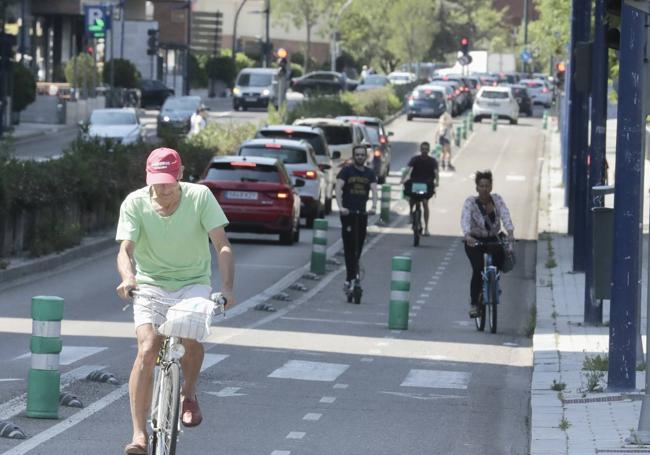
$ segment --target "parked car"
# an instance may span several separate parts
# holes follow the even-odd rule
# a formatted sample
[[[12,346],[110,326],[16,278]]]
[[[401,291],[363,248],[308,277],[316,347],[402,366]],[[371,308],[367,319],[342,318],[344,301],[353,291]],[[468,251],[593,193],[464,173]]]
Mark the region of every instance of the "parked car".
[[[356,91],[365,91],[383,87],[390,85],[390,81],[388,77],[381,75],[373,74],[367,76],[360,81],[356,88]]]
[[[240,109],[246,110],[250,107],[261,107],[266,108],[271,103],[277,106],[277,69],[271,68],[243,68],[237,77],[233,91],[233,109],[237,111]]]
[[[255,136],[257,138],[280,138],[292,140],[303,140],[308,142],[313,148],[319,166],[324,173],[326,178],[326,190],[325,213],[329,214],[331,211],[332,200],[334,193],[336,178],[333,160],[340,157],[340,153],[336,153],[334,157],[330,153],[325,135],[322,129],[317,127],[289,125],[268,125],[258,129]]]
[[[158,80],[154,79],[140,79],[138,83],[138,87],[140,91],[140,107],[145,108],[160,108],[168,97],[174,95],[174,90],[168,87]]]
[[[260,156],[280,159],[293,179],[300,178],[306,183],[299,188],[301,204],[300,216],[305,218],[307,227],[311,228],[315,219],[324,216],[326,193],[325,175],[318,165],[313,149],[310,144],[305,141],[301,141],[278,139],[252,139],[241,144],[237,154],[241,156]]]
[[[516,85],[511,85],[512,92],[519,106],[519,112],[526,115],[530,118],[533,114],[533,105],[532,100],[527,90],[527,86],[519,84],[514,84]]]
[[[88,136],[93,137],[98,137],[116,140],[123,144],[131,144],[143,138],[144,130],[139,120],[136,109],[132,108],[111,108],[109,109],[95,109],[91,115],[88,124]]]
[[[166,133],[177,135],[183,135],[188,133],[190,129],[190,119],[192,115],[198,109],[204,107],[199,96],[175,96],[167,99],[163,105],[157,118],[157,132],[159,137]]]
[[[408,103],[406,111],[407,121],[411,121],[414,117],[437,118],[447,111],[452,112],[451,107],[452,100],[447,99],[451,94],[442,86],[433,86],[423,85],[414,89],[408,99]]]
[[[430,83],[431,86],[442,86],[451,88],[451,93],[448,97],[448,100],[451,101],[451,109],[450,113],[453,117],[460,114],[468,108],[469,96],[467,92],[462,91],[458,82],[457,81],[443,80],[437,80]]]
[[[364,136],[358,125],[329,118],[303,118],[294,121],[294,125],[309,126],[317,127],[323,130],[326,138],[331,155],[336,160],[335,155],[338,151],[338,163],[339,167],[345,162],[352,158],[352,150],[355,145],[361,144]]]
[[[309,95],[316,93],[325,94],[332,94],[344,91],[354,90],[358,84],[358,81],[349,79],[344,73],[333,72],[329,71],[315,71],[306,74],[300,77],[291,79],[290,88],[294,91]]]
[[[400,72],[396,71],[392,72],[387,76],[390,82],[394,85],[402,85],[411,83],[416,81],[416,77],[415,74],[407,72]]]
[[[212,192],[229,220],[227,231],[275,234],[279,234],[279,239],[282,244],[290,245],[299,241],[300,229],[299,219],[300,213],[300,198],[297,189],[306,183],[301,178],[293,181],[281,160],[276,158],[229,156],[221,156],[213,158],[199,183],[206,185]]]
[[[366,135],[366,140],[372,147],[372,154],[369,159],[368,163],[374,170],[379,183],[385,183],[390,171],[391,155],[391,146],[388,138],[393,135],[393,132],[386,132],[383,121],[379,118],[362,116],[340,116],[336,119],[353,123],[361,124],[365,127]]]
[[[482,87],[478,93],[473,106],[473,111],[474,121],[479,122],[485,117],[489,118],[494,114],[499,118],[504,118],[509,120],[511,124],[518,124],[519,107],[510,87],[500,86],[496,87]]]
[[[528,86],[527,87],[534,105],[535,104],[540,104],[547,108],[551,107],[553,99],[553,94],[551,90],[546,85],[545,81],[537,79],[521,79],[520,84]]]
[[[455,89],[456,95],[459,99],[459,103],[462,107],[462,111],[471,108],[473,101],[473,97],[469,82],[465,80],[462,76],[456,75],[446,75],[432,78],[430,82],[432,84],[439,84],[442,82],[453,82],[457,83],[457,87]]]

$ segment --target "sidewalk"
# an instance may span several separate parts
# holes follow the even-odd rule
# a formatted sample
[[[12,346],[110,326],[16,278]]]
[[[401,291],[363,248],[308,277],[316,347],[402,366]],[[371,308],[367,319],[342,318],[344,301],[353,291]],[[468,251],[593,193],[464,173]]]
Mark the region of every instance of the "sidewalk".
[[[13,131],[9,132],[5,132],[7,137],[9,136],[18,141],[63,131],[71,131],[77,129],[77,125],[50,124],[22,122],[17,125],[14,125]]]
[[[531,455],[566,454],[575,455],[621,453],[650,453],[650,446],[629,445],[633,432],[637,429],[645,378],[644,372],[637,372],[637,392],[628,394],[606,393],[607,371],[592,369],[583,370],[585,359],[594,360],[597,355],[607,356],[610,330],[606,325],[601,327],[583,326],[584,274],[572,272],[572,238],[567,236],[567,209],[563,207],[562,175],[559,146],[559,134],[549,131],[541,183],[537,272],[537,324],[533,340],[534,366],[531,388]],[[610,163],[610,182],[614,173],[614,123],[608,122],[608,159]],[[605,323],[609,320],[607,303],[602,316]],[[641,322],[642,334],[646,323]]]

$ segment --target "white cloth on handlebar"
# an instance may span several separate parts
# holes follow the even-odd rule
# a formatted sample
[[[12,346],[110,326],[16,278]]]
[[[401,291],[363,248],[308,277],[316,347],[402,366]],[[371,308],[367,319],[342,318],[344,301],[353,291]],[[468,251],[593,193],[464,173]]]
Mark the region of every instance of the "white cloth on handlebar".
[[[163,335],[203,341],[210,333],[210,329],[215,303],[211,300],[199,297],[193,298],[185,299],[170,307],[167,313],[165,322],[158,327],[158,332]]]

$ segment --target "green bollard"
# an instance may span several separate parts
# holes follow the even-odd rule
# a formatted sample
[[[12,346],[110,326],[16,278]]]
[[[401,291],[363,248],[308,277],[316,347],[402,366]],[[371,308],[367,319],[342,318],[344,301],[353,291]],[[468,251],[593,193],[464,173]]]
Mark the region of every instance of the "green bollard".
[[[460,126],[459,125],[456,129],[455,142],[456,147],[460,147],[461,141],[462,130]]]
[[[463,140],[467,139],[467,133],[468,129],[467,122],[467,118],[465,118],[462,125],[462,138]]]
[[[546,130],[548,126],[548,112],[545,110],[543,113],[543,129]]]
[[[394,256],[391,263],[392,267],[391,286],[389,308],[389,322],[388,320],[389,329],[396,330],[408,330],[409,312],[410,278],[411,270],[411,258],[400,256]]]
[[[32,336],[30,341],[31,361],[31,367],[28,373],[26,416],[34,418],[58,419],[60,386],[59,355],[62,349],[61,328],[61,321],[63,317],[64,300],[60,297],[48,296],[37,296],[32,298],[31,311],[33,322]]]
[[[491,118],[492,120],[492,131],[497,131],[497,121],[498,119],[496,114],[492,114]]]
[[[468,123],[469,131],[472,132],[473,130],[474,119],[472,113],[469,113],[468,116]]]
[[[392,186],[387,184],[382,185],[381,202],[381,207],[380,218],[383,223],[389,223],[390,219],[390,214],[391,194]]]
[[[311,265],[310,269],[312,273],[323,275],[326,271],[326,261],[327,241],[328,221],[323,219],[315,219],[313,226],[313,239],[311,261]]]
[[[433,156],[438,160],[440,159],[442,150],[442,146],[439,144],[435,144],[433,151]]]

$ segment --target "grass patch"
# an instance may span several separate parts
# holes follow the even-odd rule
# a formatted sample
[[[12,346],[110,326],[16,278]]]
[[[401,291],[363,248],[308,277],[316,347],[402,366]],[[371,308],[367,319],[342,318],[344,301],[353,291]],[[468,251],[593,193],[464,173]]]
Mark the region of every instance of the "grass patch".
[[[559,423],[559,428],[564,431],[567,431],[571,424],[564,416]]]
[[[563,382],[558,382],[554,379],[552,383],[550,389],[556,391],[560,392],[566,389],[566,384]]]
[[[585,373],[585,377],[587,384],[586,384],[588,392],[603,392],[602,382],[604,378],[605,374],[603,371],[590,370]]]
[[[549,268],[553,268],[557,267],[557,264],[555,260],[551,256],[546,262],[545,267],[551,269]]]
[[[582,370],[595,371],[608,371],[608,357],[607,353],[602,355],[598,354],[594,356],[586,356],[583,362]]]
[[[9,265],[9,261],[0,259],[0,270],[2,270],[7,269]]]
[[[531,309],[527,326],[526,331],[526,335],[528,338],[532,338],[534,334],[536,326],[536,313],[537,315],[536,305],[534,305]]]

